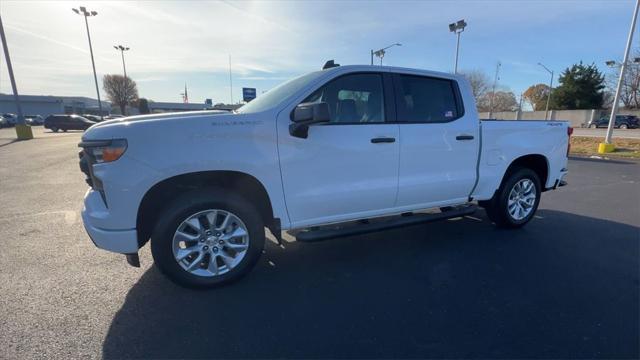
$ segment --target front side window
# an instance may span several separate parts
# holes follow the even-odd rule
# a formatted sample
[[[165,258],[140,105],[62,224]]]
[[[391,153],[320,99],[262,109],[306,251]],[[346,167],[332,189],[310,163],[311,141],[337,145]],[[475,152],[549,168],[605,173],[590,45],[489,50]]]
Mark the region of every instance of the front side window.
[[[400,92],[398,99],[400,113],[399,120],[406,122],[414,122],[433,123],[448,122],[457,119],[462,115],[461,110],[457,105],[455,84],[451,80],[425,77],[406,75],[398,75]]]
[[[314,92],[303,101],[308,103],[323,102],[327,103],[331,117],[331,123],[379,123],[385,121],[382,78],[380,74],[353,74],[340,77],[329,82]]]

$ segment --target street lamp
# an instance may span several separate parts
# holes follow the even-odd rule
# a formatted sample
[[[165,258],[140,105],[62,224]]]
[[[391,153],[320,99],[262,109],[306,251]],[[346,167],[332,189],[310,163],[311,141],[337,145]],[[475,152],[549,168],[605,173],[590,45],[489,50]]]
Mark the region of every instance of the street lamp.
[[[124,76],[123,85],[123,89],[124,99],[127,99],[127,87],[128,83],[126,69],[124,57],[124,51],[127,51],[131,48],[120,45],[114,45],[115,49],[121,52]],[[126,105],[125,107],[125,113],[126,111]],[[127,114],[123,114],[121,115],[125,115]]]
[[[460,35],[464,30],[467,25],[463,18],[455,23],[453,23],[449,24],[449,28],[450,32],[455,33],[457,36],[456,50],[455,63],[454,70],[454,74],[457,74],[458,62],[459,49],[460,39]]]
[[[614,60],[610,60],[605,62],[606,65],[611,68],[620,67],[622,66],[622,64]],[[640,63],[640,57],[636,57],[630,62],[635,63]]]
[[[127,78],[125,62],[124,57],[124,51],[127,51],[131,49],[122,45],[114,45],[114,48],[119,51],[121,52],[123,68],[124,75],[125,79]]]
[[[554,72],[546,67],[546,66],[539,62],[538,61],[538,65],[539,65],[545,69],[549,74],[550,72],[551,77],[549,85],[549,90],[545,111],[545,120],[548,120],[548,115],[550,100],[551,96],[554,73]]]
[[[82,5],[79,9],[73,8],[72,9],[75,13],[84,17],[87,33],[93,70],[94,78],[98,101],[99,110],[101,119],[103,119],[103,115],[98,84],[97,76],[95,66],[94,58],[92,49],[91,40],[88,24],[87,18],[91,16],[96,16],[98,13],[95,11],[89,11]]]
[[[598,153],[604,153],[615,151],[615,147],[611,142],[615,120],[623,81],[628,60],[635,28],[638,14],[640,7],[640,0],[637,0],[635,6],[633,15],[622,62],[620,66],[620,72],[616,92],[614,98],[605,140],[605,142],[599,144]],[[634,62],[638,59],[636,58]]]
[[[380,65],[382,65],[382,60],[386,53],[386,51],[385,50],[390,48],[394,46],[402,46],[402,44],[398,43],[394,43],[396,44],[393,44],[378,50],[377,51],[371,50],[371,65],[373,65],[373,59],[374,55],[380,58]]]

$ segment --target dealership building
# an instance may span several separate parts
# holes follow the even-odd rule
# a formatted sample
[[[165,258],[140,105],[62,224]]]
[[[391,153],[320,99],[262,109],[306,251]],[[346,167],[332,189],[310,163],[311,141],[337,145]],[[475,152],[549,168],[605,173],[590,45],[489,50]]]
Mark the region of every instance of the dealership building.
[[[23,115],[40,115],[43,117],[53,114],[99,114],[98,100],[92,98],[75,96],[52,96],[30,95],[20,95],[20,99],[23,113]],[[213,105],[209,103],[158,102],[148,101],[150,113],[179,112],[188,111],[209,110],[213,109],[230,111],[238,108],[242,104],[234,104],[230,105],[220,104]],[[0,114],[8,113],[17,114],[17,110],[13,95],[4,94],[0,94]],[[108,115],[112,113],[119,114],[120,110],[117,106],[112,107],[111,103],[107,101],[102,101],[102,109],[103,115]],[[127,115],[135,115],[139,114],[138,108],[127,106]]]
[[[40,115],[44,117],[53,114],[99,114],[98,100],[92,98],[75,96],[51,96],[29,95],[19,95],[23,114],[26,115]],[[17,114],[17,109],[13,95],[5,94],[0,94],[0,114],[7,113]],[[103,115],[109,115],[111,108],[111,103],[106,101],[102,101],[102,109]]]

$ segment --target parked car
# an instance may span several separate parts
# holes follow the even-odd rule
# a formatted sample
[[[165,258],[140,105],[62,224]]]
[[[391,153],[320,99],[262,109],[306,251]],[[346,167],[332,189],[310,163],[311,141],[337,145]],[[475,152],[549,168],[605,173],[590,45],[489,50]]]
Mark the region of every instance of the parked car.
[[[44,118],[40,115],[26,115],[25,117],[25,121],[27,125],[33,126],[37,126],[45,124],[44,123]]]
[[[3,118],[8,122],[9,126],[15,126],[17,122],[18,118],[16,114],[10,113],[6,113],[2,114]]]
[[[10,125],[8,121],[2,116],[0,114],[0,128],[2,128],[9,127]]]
[[[640,121],[637,116],[631,115],[616,115],[614,126],[615,128],[626,129],[634,129],[640,127]],[[608,127],[610,117],[603,117],[602,118],[595,120],[589,122],[588,127],[591,128],[595,128]]]
[[[51,115],[47,117],[44,121],[44,128],[52,130],[53,132],[57,132],[61,130],[65,132],[68,130],[85,130],[97,123],[77,115],[60,114],[62,115]]]
[[[479,121],[471,87],[462,75],[380,66],[334,66],[290,80],[251,101],[233,113],[208,111],[130,117],[120,122],[97,124],[82,136],[80,166],[91,188],[85,195],[82,217],[87,232],[97,247],[126,255],[129,263],[139,267],[138,251],[150,238],[152,255],[160,270],[179,285],[204,288],[233,282],[251,270],[261,256],[265,241],[265,226],[280,242],[282,229],[291,231],[299,241],[312,241],[473,214],[478,203],[498,227],[520,228],[533,218],[543,192],[565,185],[571,129],[565,121]]]

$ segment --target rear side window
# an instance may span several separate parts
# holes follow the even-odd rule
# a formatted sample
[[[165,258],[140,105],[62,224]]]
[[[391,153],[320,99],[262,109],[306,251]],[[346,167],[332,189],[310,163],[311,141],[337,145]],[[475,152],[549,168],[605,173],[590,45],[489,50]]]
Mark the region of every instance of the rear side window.
[[[463,111],[458,94],[457,85],[451,80],[425,77],[408,75],[398,75],[399,84],[398,105],[398,120],[402,122],[435,123],[447,122],[455,120],[463,115]]]

